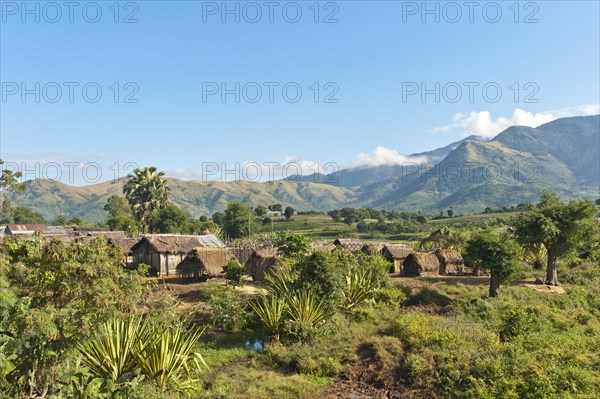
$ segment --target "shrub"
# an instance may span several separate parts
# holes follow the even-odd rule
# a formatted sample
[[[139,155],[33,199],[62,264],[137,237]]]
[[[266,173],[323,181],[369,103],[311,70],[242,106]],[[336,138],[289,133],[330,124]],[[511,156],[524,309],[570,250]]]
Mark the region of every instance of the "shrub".
[[[211,320],[214,325],[227,332],[238,332],[243,329],[247,322],[246,302],[240,294],[234,290],[225,288],[212,293],[206,304],[207,308],[212,314]]]
[[[233,258],[224,268],[225,276],[226,280],[230,282],[233,286],[240,285],[242,282],[243,277],[246,273],[246,269],[242,266]]]

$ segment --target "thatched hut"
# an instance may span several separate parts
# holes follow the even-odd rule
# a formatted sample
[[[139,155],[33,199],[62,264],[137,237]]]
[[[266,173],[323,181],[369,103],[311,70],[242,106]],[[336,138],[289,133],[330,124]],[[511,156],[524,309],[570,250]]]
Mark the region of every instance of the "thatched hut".
[[[436,255],[432,253],[419,253],[415,252],[408,255],[403,262],[402,275],[408,277],[425,275],[430,274],[439,274],[440,268],[440,264]]]
[[[461,254],[457,251],[449,249],[437,249],[435,252],[440,264],[440,274],[446,275],[451,274],[462,274],[464,271],[464,260]]]
[[[361,249],[361,251],[367,255],[381,255],[384,247],[384,244],[376,244],[370,243],[372,244],[365,244]]]
[[[191,251],[181,263],[177,265],[178,272],[181,277],[192,278],[196,278],[219,277],[224,271],[224,267],[233,259],[235,259],[235,255],[225,248],[214,248],[196,247]]]
[[[264,281],[265,275],[273,270],[277,263],[278,257],[276,248],[266,248],[264,249],[259,249],[255,250],[245,265],[246,270],[252,277],[254,281]]]
[[[311,243],[311,248],[313,252],[320,251],[327,251],[329,252],[335,249],[336,247],[335,245],[322,240],[319,241],[315,241]]]
[[[333,243],[337,248],[341,248],[348,251],[353,252],[361,250],[361,249],[364,245],[362,241],[358,239],[354,238],[337,238]]]
[[[231,252],[234,254],[238,261],[241,265],[245,265],[252,255],[256,249],[257,248],[249,246],[247,247],[231,248]]]
[[[157,234],[155,235],[146,235],[136,244],[132,248],[134,260],[134,266],[143,263],[150,265],[150,271],[154,274],[160,276],[169,276],[179,274],[177,267],[188,255],[198,247],[209,248],[225,248],[225,244],[213,235],[196,236],[194,235],[181,235]]]
[[[404,261],[408,255],[415,252],[410,246],[403,244],[394,244],[392,245],[388,244],[384,245],[381,253],[383,257],[387,260],[393,264],[390,269],[390,273],[401,274],[402,272],[402,266]]]

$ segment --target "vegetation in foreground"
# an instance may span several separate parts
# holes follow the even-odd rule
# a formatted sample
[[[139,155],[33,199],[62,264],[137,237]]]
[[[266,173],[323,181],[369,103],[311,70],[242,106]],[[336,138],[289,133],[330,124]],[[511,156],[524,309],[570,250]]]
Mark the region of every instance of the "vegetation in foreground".
[[[389,265],[381,257],[341,251],[312,252],[307,237],[289,233],[267,238],[284,255],[278,267],[261,286],[244,281],[239,264],[227,265],[227,286],[213,283],[170,284],[145,278],[145,268],[125,270],[123,254],[102,239],[80,242],[4,239],[0,256],[0,398],[89,398],[207,398],[339,398],[351,391],[364,396],[386,395],[392,398],[504,398],[598,398],[600,391],[600,242],[592,203],[581,201],[565,204],[548,194],[535,207],[507,222],[516,229],[478,224],[440,227],[425,234],[418,244],[421,249],[452,248],[465,253],[469,266],[490,272],[491,277],[459,276],[408,278],[389,278]],[[539,275],[545,263],[551,285],[561,280],[567,294],[552,294],[523,285]],[[245,229],[233,210],[247,211],[237,206],[223,219],[223,227]],[[164,203],[152,212],[135,216],[150,230],[155,215],[169,208]]]

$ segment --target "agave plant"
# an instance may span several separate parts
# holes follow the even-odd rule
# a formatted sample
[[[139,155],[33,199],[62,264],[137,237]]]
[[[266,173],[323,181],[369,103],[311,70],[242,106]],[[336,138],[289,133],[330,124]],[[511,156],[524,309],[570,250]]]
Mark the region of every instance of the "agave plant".
[[[204,330],[196,329],[191,332],[185,332],[181,327],[171,327],[159,332],[155,328],[153,332],[157,332],[157,338],[151,340],[145,351],[141,352],[139,358],[142,371],[147,377],[157,385],[161,392],[165,392],[170,382],[177,383],[183,388],[188,387],[185,383],[181,381],[181,377],[186,376],[189,384],[190,380],[190,371],[189,364],[192,360],[197,368],[201,369],[200,363],[207,367],[201,355],[193,351]]]
[[[346,278],[346,289],[342,292],[343,298],[343,302],[342,306],[346,311],[351,311],[364,301],[372,298],[375,290],[373,278],[364,270],[357,270],[350,273]]]
[[[267,274],[265,277],[266,289],[272,294],[281,297],[286,297],[291,294],[294,288],[293,287],[294,278],[291,271],[287,268],[283,268],[272,274]]]
[[[288,302],[287,313],[291,321],[305,328],[317,328],[324,324],[329,315],[323,303],[323,302],[317,300],[316,296],[312,293],[308,291],[301,291],[288,297],[287,302]]]
[[[279,336],[283,321],[284,314],[287,307],[286,301],[282,298],[276,295],[272,295],[268,297],[263,295],[258,301],[250,303],[253,310],[254,310],[269,333],[272,340],[277,341],[279,340]]]
[[[199,370],[200,362],[207,366],[200,354],[194,353],[194,348],[204,330],[197,329],[188,334],[181,326],[163,328],[154,323],[140,317],[135,317],[128,321],[110,320],[102,325],[97,336],[86,344],[80,344],[79,349],[82,356],[82,363],[87,367],[93,376],[117,385],[127,382],[140,373],[146,376],[164,392],[171,382],[179,383],[180,387],[185,388],[185,384],[180,380],[183,375],[190,376],[189,364],[193,361]]]
[[[82,355],[83,364],[87,366],[93,375],[117,384],[125,381],[134,375],[136,371],[140,369],[138,354],[146,349],[148,342],[146,331],[148,331],[148,322],[139,318],[135,318],[130,321],[110,320],[100,326],[98,335],[92,340],[84,344],[79,344],[79,349]]]

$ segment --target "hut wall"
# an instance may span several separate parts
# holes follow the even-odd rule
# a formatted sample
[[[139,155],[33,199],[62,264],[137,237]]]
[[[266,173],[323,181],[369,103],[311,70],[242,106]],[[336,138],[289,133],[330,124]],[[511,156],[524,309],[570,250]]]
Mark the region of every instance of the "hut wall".
[[[404,260],[403,258],[397,258],[393,260],[392,273],[396,274],[400,274],[402,270],[402,264]]]

